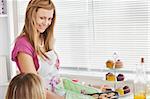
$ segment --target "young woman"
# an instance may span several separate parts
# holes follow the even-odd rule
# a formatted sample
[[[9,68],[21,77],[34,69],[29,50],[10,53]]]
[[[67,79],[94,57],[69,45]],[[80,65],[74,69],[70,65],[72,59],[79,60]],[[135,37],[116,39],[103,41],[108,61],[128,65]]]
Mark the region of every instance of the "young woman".
[[[6,98],[7,99],[46,99],[46,95],[44,89],[41,79],[36,75],[32,73],[25,73],[27,74],[22,73],[18,75],[13,78],[9,84],[7,91]]]
[[[30,0],[30,1],[27,7],[25,17],[25,23],[23,29],[21,33],[17,38],[15,42],[15,45],[12,51],[12,60],[15,61],[21,73],[33,73],[41,76],[44,82],[45,87],[47,90],[47,99],[63,99],[64,97],[65,96],[60,96],[53,93],[55,90],[55,84],[56,86],[59,82],[59,78],[57,77],[58,73],[59,65],[59,60],[55,51],[53,48],[54,40],[54,34],[53,34],[56,16],[56,12],[55,7],[52,1],[50,0]]]

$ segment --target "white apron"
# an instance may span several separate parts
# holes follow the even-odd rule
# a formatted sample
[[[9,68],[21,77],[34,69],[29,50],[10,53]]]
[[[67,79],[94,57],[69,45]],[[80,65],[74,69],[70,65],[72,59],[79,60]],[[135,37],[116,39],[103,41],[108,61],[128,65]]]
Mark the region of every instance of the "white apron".
[[[42,78],[43,79],[45,88],[54,92],[55,91],[55,87],[59,82],[59,67],[58,69],[59,65],[59,61],[56,52],[55,54],[55,50],[54,52],[53,50],[45,53],[49,58],[51,60],[46,59],[48,60],[44,60],[39,56],[38,55],[39,67],[38,71],[37,71]]]

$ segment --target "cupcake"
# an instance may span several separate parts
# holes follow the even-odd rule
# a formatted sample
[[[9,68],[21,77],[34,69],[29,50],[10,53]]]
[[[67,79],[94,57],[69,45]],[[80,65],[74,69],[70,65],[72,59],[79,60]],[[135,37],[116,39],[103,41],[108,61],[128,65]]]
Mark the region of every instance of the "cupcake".
[[[125,78],[123,74],[118,74],[117,79],[117,81],[124,81],[124,77]]]
[[[120,96],[124,95],[124,90],[122,88],[118,88],[117,90],[116,88],[116,93],[117,91]]]
[[[106,62],[106,67],[112,69],[114,65],[114,61],[113,60],[109,60],[107,61]]]
[[[114,74],[110,73],[107,73],[106,76],[106,80],[109,81],[115,81],[115,77],[116,78]]]
[[[124,86],[124,88],[123,86],[124,94],[126,94],[130,92],[130,88],[128,86]]]
[[[122,68],[123,67],[123,63],[118,59],[115,63],[115,68]]]

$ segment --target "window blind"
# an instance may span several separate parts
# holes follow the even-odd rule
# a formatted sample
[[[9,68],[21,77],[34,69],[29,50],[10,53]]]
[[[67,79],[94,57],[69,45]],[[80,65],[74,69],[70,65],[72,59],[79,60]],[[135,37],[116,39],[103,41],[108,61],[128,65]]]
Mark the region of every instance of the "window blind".
[[[106,66],[102,65],[106,60],[114,58],[112,56],[113,52],[117,52],[118,54],[118,58],[122,60],[124,64],[124,69],[130,70],[135,69],[137,63],[139,65],[140,61],[140,57],[144,57],[147,66],[149,61],[148,58],[148,54],[149,56],[148,49],[149,49],[148,44],[148,0],[98,0],[94,0],[93,2],[93,6],[94,26],[94,33],[92,51],[92,65],[96,66],[98,68],[102,68],[99,66]]]
[[[56,37],[56,49],[60,58],[62,65],[62,66],[69,67],[87,67],[90,65],[89,60],[89,55],[90,47],[89,49],[90,42],[90,38],[91,34],[89,31],[89,15],[88,10],[89,12],[88,4],[88,0],[55,0],[55,2],[57,13],[57,18],[55,31]]]
[[[150,70],[149,63],[150,61],[148,57],[150,56],[149,51],[149,41],[148,36],[149,38],[148,27],[148,0],[54,0],[57,12],[57,17],[55,29],[55,39],[56,37],[55,47],[60,59],[62,67],[75,67],[79,68],[98,69],[105,69],[105,62],[109,59],[113,59],[113,53],[116,52],[119,59],[123,61],[125,70],[135,70],[136,64],[140,65],[139,64],[141,56],[145,58],[145,65],[148,71]],[[18,7],[22,9],[18,9],[19,25],[18,24],[20,31],[24,22],[24,17],[26,5],[28,2],[28,0],[22,0],[18,2]]]

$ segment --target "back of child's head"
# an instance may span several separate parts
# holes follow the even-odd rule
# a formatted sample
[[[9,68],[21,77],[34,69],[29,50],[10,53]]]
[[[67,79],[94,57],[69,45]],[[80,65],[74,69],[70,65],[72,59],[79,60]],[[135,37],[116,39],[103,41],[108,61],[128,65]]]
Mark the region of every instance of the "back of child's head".
[[[22,73],[18,75],[13,78],[10,83],[7,90],[6,99],[46,99],[46,98],[43,85],[42,86],[42,82],[41,80],[36,74],[28,73],[24,74],[26,73]]]

